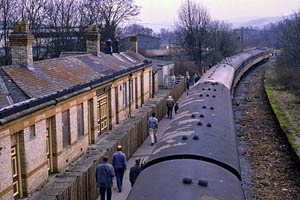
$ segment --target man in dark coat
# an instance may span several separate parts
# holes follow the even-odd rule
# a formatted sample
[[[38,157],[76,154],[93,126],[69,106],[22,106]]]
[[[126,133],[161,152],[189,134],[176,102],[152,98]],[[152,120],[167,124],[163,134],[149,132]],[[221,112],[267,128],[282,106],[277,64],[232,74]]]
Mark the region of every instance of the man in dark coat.
[[[103,158],[103,163],[99,164],[96,169],[96,174],[97,186],[100,188],[100,192],[101,200],[105,200],[105,194],[107,191],[107,200],[111,200],[112,195],[112,191],[111,189],[113,185],[112,177],[113,179],[114,175],[115,177],[114,170],[111,164],[108,163],[108,159],[105,155]]]
[[[173,100],[172,96],[168,96],[166,103],[168,112],[167,113],[169,119],[172,119],[172,115],[174,103],[174,98]]]
[[[130,169],[129,179],[131,183],[131,186],[133,186],[138,176],[142,170],[141,166],[140,165],[140,159],[136,159],[135,161],[135,165],[132,167]]]
[[[120,193],[122,190],[122,186],[124,173],[126,169],[126,156],[122,151],[122,147],[123,146],[119,145],[117,147],[117,152],[113,154],[112,164],[114,168],[116,176],[117,184],[117,186]]]

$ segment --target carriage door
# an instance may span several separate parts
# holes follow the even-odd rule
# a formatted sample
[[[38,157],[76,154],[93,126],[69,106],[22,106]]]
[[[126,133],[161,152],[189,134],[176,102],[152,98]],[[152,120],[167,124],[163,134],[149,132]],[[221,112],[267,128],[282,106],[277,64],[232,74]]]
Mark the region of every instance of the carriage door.
[[[14,199],[18,199],[22,197],[21,176],[20,178],[21,171],[20,173],[20,165],[19,152],[18,141],[18,137],[19,133],[15,134],[11,137],[11,157],[12,167],[13,185],[13,191]]]
[[[47,158],[48,174],[52,173],[53,171],[53,155],[52,140],[53,128],[52,123],[54,122],[55,118],[53,117],[46,119],[46,146]]]
[[[98,133],[101,134],[108,129],[108,96],[107,94],[103,94],[103,95],[97,97],[98,117]]]

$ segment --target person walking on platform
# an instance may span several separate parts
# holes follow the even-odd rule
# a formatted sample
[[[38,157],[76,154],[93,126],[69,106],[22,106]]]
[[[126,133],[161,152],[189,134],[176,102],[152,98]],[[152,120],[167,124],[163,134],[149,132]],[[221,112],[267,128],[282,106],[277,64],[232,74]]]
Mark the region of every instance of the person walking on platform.
[[[179,108],[179,107],[178,103],[176,103],[174,108],[175,114],[176,115]]]
[[[176,78],[174,74],[171,76],[171,87],[174,88],[176,87]]]
[[[141,166],[140,165],[140,160],[139,158],[135,160],[135,165],[132,167],[130,169],[129,179],[131,183],[132,188],[138,176],[142,170]]]
[[[167,113],[169,119],[172,119],[172,115],[174,104],[174,99],[170,96],[168,96],[166,105],[167,105],[168,112]]]
[[[151,145],[152,145],[157,142],[157,136],[156,134],[158,126],[158,121],[156,117],[155,116],[155,112],[153,112],[152,114],[152,118],[151,116],[148,121],[149,127],[149,133],[151,140]]]
[[[124,173],[126,169],[126,156],[122,151],[122,147],[123,146],[119,145],[117,147],[117,152],[113,154],[112,163],[113,166],[115,171],[116,178],[118,190],[120,193],[122,190],[122,186]]]
[[[112,165],[108,163],[108,159],[105,155],[103,158],[103,163],[99,164],[96,169],[96,177],[97,185],[100,189],[100,192],[101,200],[105,200],[105,193],[107,193],[107,200],[111,200],[112,194],[112,189],[113,183],[112,179],[115,175],[114,170]]]
[[[188,96],[188,92],[190,87],[190,76],[188,70],[186,73],[186,84],[187,94]]]

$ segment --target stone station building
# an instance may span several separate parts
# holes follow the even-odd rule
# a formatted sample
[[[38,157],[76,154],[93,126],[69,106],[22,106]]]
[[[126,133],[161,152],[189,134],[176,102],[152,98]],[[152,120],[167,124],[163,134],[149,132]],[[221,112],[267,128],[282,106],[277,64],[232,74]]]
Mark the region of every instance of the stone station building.
[[[14,30],[10,37],[13,64],[9,66],[3,66],[0,70],[0,173],[0,200],[16,199],[28,196],[47,181],[50,174],[59,172],[86,152],[89,145],[95,144],[104,133],[108,132],[117,124],[130,117],[135,110],[143,105],[153,94],[156,90],[153,85],[152,63],[134,51],[128,51],[119,53],[107,54],[100,52],[100,37],[96,26],[89,26],[86,36],[87,52],[84,54],[33,62],[32,53],[32,46],[34,39],[26,22],[19,22],[14,25]],[[132,39],[131,47],[137,49],[136,39]]]

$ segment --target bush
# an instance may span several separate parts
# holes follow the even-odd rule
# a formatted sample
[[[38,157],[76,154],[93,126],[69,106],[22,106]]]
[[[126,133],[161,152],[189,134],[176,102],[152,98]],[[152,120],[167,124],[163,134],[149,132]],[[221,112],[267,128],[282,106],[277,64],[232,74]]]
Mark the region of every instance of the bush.
[[[276,76],[275,77],[275,81],[279,83],[278,84],[284,87],[285,89],[290,90],[300,90],[300,81],[299,77],[300,73],[300,68],[298,67],[296,67],[291,64],[286,56],[282,55],[277,59],[275,67]]]

